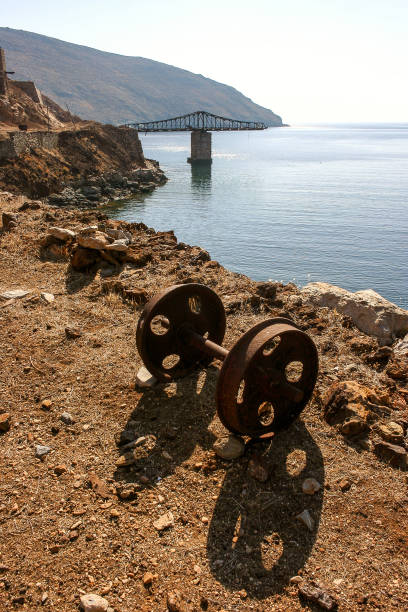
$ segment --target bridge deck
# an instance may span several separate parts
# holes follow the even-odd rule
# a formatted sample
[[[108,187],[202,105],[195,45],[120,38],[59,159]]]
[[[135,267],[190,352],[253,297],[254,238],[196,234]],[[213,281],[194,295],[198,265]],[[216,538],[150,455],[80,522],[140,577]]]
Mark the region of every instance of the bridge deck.
[[[264,123],[236,120],[219,116],[203,111],[197,111],[197,112],[163,120],[137,123],[130,123],[126,126],[132,127],[142,132],[163,132],[186,131],[202,130],[203,131],[230,131],[253,130],[265,130],[267,127]]]

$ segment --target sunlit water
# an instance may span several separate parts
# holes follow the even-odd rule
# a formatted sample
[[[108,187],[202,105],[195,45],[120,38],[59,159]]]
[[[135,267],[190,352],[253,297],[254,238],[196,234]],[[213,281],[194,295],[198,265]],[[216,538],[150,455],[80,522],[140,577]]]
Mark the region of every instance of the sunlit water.
[[[312,281],[324,281],[352,290],[371,288],[400,305],[408,306],[408,125],[375,124],[371,125],[337,125],[306,127],[274,128],[261,132],[213,133],[213,163],[210,169],[195,168],[186,163],[190,148],[190,133],[140,134],[145,156],[157,160],[169,179],[168,183],[142,199],[118,203],[109,209],[110,216],[135,221],[141,221],[158,230],[173,229],[180,241],[201,246],[225,266],[259,280],[273,279],[294,282],[300,286]]]

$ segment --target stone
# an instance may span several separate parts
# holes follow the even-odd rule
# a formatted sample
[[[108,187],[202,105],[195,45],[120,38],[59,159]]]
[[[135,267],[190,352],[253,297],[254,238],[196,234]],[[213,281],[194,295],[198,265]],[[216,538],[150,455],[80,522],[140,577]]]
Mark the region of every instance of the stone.
[[[77,238],[78,245],[84,248],[89,249],[100,250],[104,250],[111,242],[106,234],[97,230],[89,230],[86,228],[85,230],[81,230],[78,235]]]
[[[1,413],[0,416],[0,432],[4,433],[8,431],[9,431],[11,425],[10,418],[10,414],[8,413]]]
[[[83,612],[107,612],[109,605],[108,601],[104,598],[96,594],[88,593],[80,597],[80,602]]]
[[[8,300],[13,299],[20,299],[25,297],[29,295],[30,291],[20,290],[22,289],[18,289],[14,290],[10,290],[0,294],[0,298]]]
[[[76,271],[82,271],[86,269],[96,263],[100,258],[98,251],[77,246],[73,251],[71,257],[71,261],[70,261],[72,269]]]
[[[237,458],[243,455],[245,448],[245,443],[243,439],[237,436],[233,435],[229,435],[218,438],[214,443],[213,448],[216,454],[223,459],[232,460]]]
[[[380,344],[387,345],[392,343],[396,337],[408,332],[408,311],[401,308],[390,302],[374,291],[370,289],[353,293],[336,286],[319,282],[306,284],[301,290],[301,295],[314,305],[322,307],[329,307],[350,318],[360,331],[377,338]]]
[[[129,232],[123,230],[106,227],[98,227],[103,231],[104,231],[107,235],[115,240],[125,240],[127,244],[130,244],[132,240],[132,234]]]
[[[383,439],[394,444],[399,444],[403,442],[404,434],[404,430],[402,426],[395,422],[390,422],[386,424],[382,424],[378,426],[378,432]]]
[[[49,411],[51,408],[53,404],[52,400],[48,399],[44,399],[41,403],[41,409],[45,411]]]
[[[404,381],[408,380],[408,360],[405,358],[396,358],[389,362],[385,370],[386,374],[393,379],[400,381]]]
[[[304,580],[301,576],[297,575],[293,576],[292,576],[289,581],[292,584],[300,584]]]
[[[296,519],[300,521],[305,525],[306,525],[309,530],[309,531],[313,531],[314,526],[315,522],[310,513],[309,510],[306,509],[296,516]]]
[[[129,501],[135,499],[137,495],[137,493],[135,487],[136,486],[131,483],[125,483],[118,485],[116,489],[116,493],[119,498],[123,500]]]
[[[174,518],[172,512],[168,512],[160,516],[153,524],[156,530],[160,532],[173,526],[174,522]]]
[[[43,459],[46,455],[50,453],[52,449],[50,447],[43,445],[36,445],[35,450],[35,457],[41,459]]]
[[[10,231],[16,227],[18,222],[18,216],[15,214],[6,212],[2,212],[2,225],[3,231]]]
[[[344,478],[339,481],[339,486],[341,490],[341,491],[345,492],[349,490],[351,488],[352,482],[349,478]]]
[[[353,435],[360,434],[368,430],[372,422],[376,420],[378,415],[384,411],[388,412],[387,408],[381,405],[381,402],[377,394],[371,389],[360,384],[355,381],[344,381],[333,383],[323,399],[323,406],[324,416],[327,422],[333,426],[339,426],[341,432],[345,435]]]
[[[69,339],[76,339],[80,337],[81,337],[82,333],[81,331],[75,328],[71,327],[66,327],[65,330],[65,334],[68,340]]]
[[[154,578],[153,574],[150,572],[146,572],[143,577],[143,584],[145,587],[149,587],[152,585]]]
[[[98,495],[104,499],[110,498],[110,492],[107,484],[92,471],[89,475],[89,480],[92,490]]]
[[[321,486],[319,482],[316,479],[312,478],[308,478],[303,481],[302,485],[302,489],[303,493],[310,495],[312,495],[318,491],[320,490]]]
[[[63,241],[70,241],[75,240],[76,236],[75,232],[71,230],[57,227],[50,227],[48,230],[48,235]]]
[[[251,477],[261,482],[265,482],[269,477],[269,473],[263,460],[260,456],[254,455],[250,460],[248,466],[248,472]]]
[[[60,416],[60,420],[65,424],[67,425],[71,425],[75,423],[75,422],[71,414],[67,412],[63,412]]]
[[[139,370],[136,376],[135,385],[141,388],[150,388],[156,385],[158,381],[155,376],[150,373],[144,365]]]
[[[394,354],[398,356],[408,355],[408,334],[406,334],[404,338],[398,341],[394,347]]]
[[[54,472],[58,477],[66,472],[67,472],[67,468],[65,464],[59,464],[61,465],[56,465],[54,468]]]
[[[276,296],[278,287],[281,286],[276,282],[269,281],[267,282],[261,282],[257,284],[256,292],[261,296],[269,300],[274,300]]]
[[[310,583],[303,583],[299,585],[299,594],[308,600],[319,605],[322,608],[326,610],[333,610],[336,608],[337,604],[336,600],[320,587],[314,585]]]
[[[105,247],[105,250],[122,252],[126,253],[128,250],[128,241],[125,239],[119,239],[117,240]]]
[[[402,446],[394,445],[388,442],[384,441],[380,441],[374,445],[374,451],[378,458],[386,462],[390,465],[394,467],[398,467],[402,469],[407,469],[407,458],[408,456],[406,450]]]
[[[55,298],[54,294],[45,292],[42,292],[41,294],[41,298],[47,303],[52,303],[55,299]]]

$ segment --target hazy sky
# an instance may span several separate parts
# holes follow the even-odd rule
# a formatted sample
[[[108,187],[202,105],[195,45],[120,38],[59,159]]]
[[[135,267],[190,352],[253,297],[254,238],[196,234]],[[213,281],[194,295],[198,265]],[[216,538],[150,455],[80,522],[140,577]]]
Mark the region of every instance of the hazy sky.
[[[408,0],[207,0],[200,2],[193,0],[75,0],[64,3],[46,0],[2,0],[1,7],[2,26],[27,30],[107,51],[128,55],[146,57],[187,69],[235,87],[256,102],[277,112],[287,123],[330,121],[407,121],[408,97],[407,63],[408,59]]]

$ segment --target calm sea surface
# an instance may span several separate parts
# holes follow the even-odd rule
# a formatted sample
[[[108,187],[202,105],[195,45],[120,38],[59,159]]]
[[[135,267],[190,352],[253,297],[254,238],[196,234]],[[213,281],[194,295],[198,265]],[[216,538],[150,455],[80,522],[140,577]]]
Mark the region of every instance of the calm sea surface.
[[[325,281],[353,291],[370,288],[408,309],[408,124],[358,124],[273,128],[261,132],[213,133],[213,164],[210,170],[196,169],[186,163],[190,148],[190,133],[140,134],[145,156],[159,161],[169,180],[167,184],[141,200],[122,202],[108,208],[110,216],[133,221],[141,221],[158,230],[173,229],[180,241],[201,246],[225,266],[259,280],[293,281],[300,286],[312,281]]]

